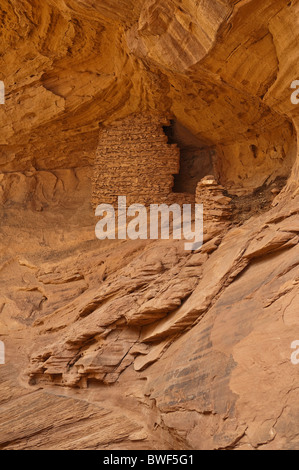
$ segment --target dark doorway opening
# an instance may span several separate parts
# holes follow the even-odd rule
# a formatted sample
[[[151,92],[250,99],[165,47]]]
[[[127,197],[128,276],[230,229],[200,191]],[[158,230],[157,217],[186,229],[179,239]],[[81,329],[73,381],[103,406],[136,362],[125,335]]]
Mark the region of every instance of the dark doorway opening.
[[[177,144],[180,150],[180,170],[179,174],[174,176],[174,184],[173,193],[186,193],[195,194],[197,183],[205,176],[214,174],[214,167],[213,162],[215,154],[215,149],[211,146],[209,146],[192,133],[180,123],[174,120],[170,120],[170,126],[163,128],[165,134],[168,138],[169,144]]]

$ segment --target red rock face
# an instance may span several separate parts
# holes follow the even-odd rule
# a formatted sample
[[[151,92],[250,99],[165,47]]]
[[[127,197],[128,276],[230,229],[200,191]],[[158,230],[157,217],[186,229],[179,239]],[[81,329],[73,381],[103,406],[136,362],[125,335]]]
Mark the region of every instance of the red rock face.
[[[281,0],[199,2],[150,0],[133,2],[56,0],[11,2],[1,1],[1,75],[6,91],[5,105],[0,105],[1,132],[0,153],[0,281],[0,340],[5,346],[5,364],[0,364],[0,449],[298,449],[298,368],[292,347],[299,338],[298,303],[299,164],[297,137],[299,106],[291,103],[291,83],[299,78],[297,35],[298,3]],[[110,130],[115,122],[127,123],[130,134],[143,122],[132,123],[132,116],[147,116],[154,121],[157,116],[169,117],[189,132],[187,145],[185,136],[176,134],[177,142],[198,156],[213,157],[214,176],[190,182],[190,193],[181,202],[194,198],[206,206],[204,244],[198,254],[184,251],[184,241],[148,241],[96,240],[92,199],[113,194],[113,179],[99,141],[99,126]],[[158,180],[164,182],[157,193],[171,191],[178,154],[174,154],[165,141],[143,168],[134,153],[132,167],[150,181],[159,166]],[[139,182],[130,194],[140,196],[144,188]],[[115,162],[123,149],[118,142]],[[138,143],[150,140],[138,134]],[[105,185],[100,183],[102,164]],[[92,195],[92,177],[96,182]]]

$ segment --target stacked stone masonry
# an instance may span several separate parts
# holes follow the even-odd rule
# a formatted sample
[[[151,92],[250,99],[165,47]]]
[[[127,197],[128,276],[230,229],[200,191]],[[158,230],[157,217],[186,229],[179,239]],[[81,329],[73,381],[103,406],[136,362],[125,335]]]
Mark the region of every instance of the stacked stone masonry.
[[[214,176],[207,176],[198,183],[196,191],[195,201],[199,204],[203,204],[204,208],[204,221],[206,224],[217,223],[229,223],[232,216],[231,198],[225,196],[224,192],[225,188],[217,183]]]
[[[168,144],[168,139],[163,130],[163,126],[169,125],[169,121],[145,115],[134,115],[117,122],[109,127],[101,129],[95,164],[92,201],[94,208],[103,203],[117,204],[118,196],[127,196],[127,204],[140,203],[146,205],[165,202],[172,191],[174,180],[174,175],[179,173],[180,165],[180,152],[177,146]]]

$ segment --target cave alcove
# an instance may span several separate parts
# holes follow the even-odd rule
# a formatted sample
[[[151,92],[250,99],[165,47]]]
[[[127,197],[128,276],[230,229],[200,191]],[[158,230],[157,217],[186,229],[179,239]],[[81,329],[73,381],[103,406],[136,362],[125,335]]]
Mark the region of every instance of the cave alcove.
[[[169,126],[164,126],[163,129],[165,134],[168,138],[168,144],[176,144],[180,150],[180,173],[174,176],[174,182],[173,193],[184,193],[195,194],[197,183],[204,177],[208,175],[214,175],[214,166],[213,162],[215,154],[215,150],[213,146],[209,146],[195,135],[178,121],[172,119]]]

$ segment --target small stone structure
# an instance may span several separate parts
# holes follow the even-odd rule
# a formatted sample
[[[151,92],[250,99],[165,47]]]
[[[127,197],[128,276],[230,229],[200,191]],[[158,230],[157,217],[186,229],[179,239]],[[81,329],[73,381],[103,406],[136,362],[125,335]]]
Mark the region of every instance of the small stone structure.
[[[195,198],[195,202],[204,206],[204,223],[207,225],[219,224],[220,223],[224,225],[230,222],[232,215],[231,198],[225,196],[224,192],[225,188],[217,183],[214,176],[206,176],[198,183]]]
[[[95,208],[101,203],[117,204],[118,196],[127,196],[127,204],[140,203],[145,205],[166,202],[167,197],[171,195],[174,183],[174,175],[179,173],[180,167],[180,151],[176,144],[168,145],[168,139],[163,130],[163,126],[169,125],[169,121],[164,118],[141,114],[143,115],[132,115],[105,128],[101,129],[95,164],[93,183],[92,203]]]

